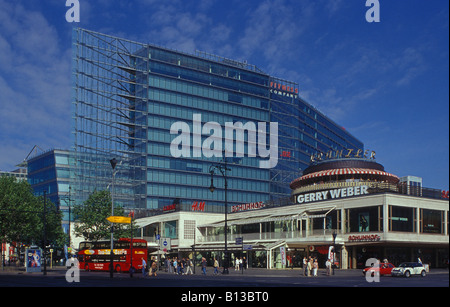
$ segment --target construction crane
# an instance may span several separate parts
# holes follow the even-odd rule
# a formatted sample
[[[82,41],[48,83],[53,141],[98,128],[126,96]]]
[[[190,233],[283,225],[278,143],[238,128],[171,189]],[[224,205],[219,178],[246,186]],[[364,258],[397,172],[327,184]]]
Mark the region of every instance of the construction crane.
[[[28,154],[24,160],[20,163],[16,165],[17,167],[26,168],[27,166],[27,162],[28,158],[32,155],[33,151],[35,153],[37,153],[39,149],[43,154],[44,150],[37,145],[34,145],[32,149]]]

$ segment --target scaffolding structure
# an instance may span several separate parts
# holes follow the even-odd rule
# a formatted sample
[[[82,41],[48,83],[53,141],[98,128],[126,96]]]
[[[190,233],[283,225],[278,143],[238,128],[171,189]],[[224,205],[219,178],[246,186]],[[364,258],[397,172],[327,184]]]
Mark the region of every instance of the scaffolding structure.
[[[83,29],[77,28],[73,30],[72,46],[73,50],[73,63],[72,74],[73,94],[72,100],[73,166],[74,188],[77,202],[84,202],[92,192],[108,189],[114,194],[115,203],[127,208],[140,208],[145,206],[146,189],[145,170],[147,128],[148,64],[148,53],[145,45]],[[118,160],[114,175],[110,162],[113,158]]]

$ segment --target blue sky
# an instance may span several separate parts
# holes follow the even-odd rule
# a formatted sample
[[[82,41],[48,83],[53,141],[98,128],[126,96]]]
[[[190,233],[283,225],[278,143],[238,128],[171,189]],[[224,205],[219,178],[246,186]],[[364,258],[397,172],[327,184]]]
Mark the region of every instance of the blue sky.
[[[137,0],[124,1],[104,0],[80,0],[80,23],[68,23],[65,18],[66,11],[65,0],[0,0],[0,170],[13,170],[15,165],[23,160],[35,144],[43,149],[70,148],[71,72],[71,31],[73,27],[80,27],[144,43],[151,43],[190,53],[199,50],[237,60],[245,60],[272,75],[298,83],[302,97],[362,141],[366,148],[377,152],[377,161],[385,166],[386,171],[402,176],[411,175],[423,177],[424,186],[445,190],[449,188],[449,3],[445,0],[379,0],[381,21],[377,23],[368,23],[365,18],[367,8],[364,0]]]

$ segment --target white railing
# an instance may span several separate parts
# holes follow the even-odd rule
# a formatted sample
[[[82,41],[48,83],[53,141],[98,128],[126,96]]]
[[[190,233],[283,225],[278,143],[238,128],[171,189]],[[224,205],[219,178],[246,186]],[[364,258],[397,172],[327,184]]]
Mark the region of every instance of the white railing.
[[[321,238],[329,238],[330,241],[332,241],[333,233],[337,233],[338,235],[342,232],[340,230],[330,229],[323,229],[317,230],[303,230],[302,232],[298,231],[274,232],[253,233],[239,234],[228,234],[227,239],[228,242],[234,242],[236,238],[244,237],[244,241],[272,240],[295,239],[320,237]],[[197,243],[212,242],[223,242],[225,239],[224,233],[219,235],[211,235],[197,238]]]

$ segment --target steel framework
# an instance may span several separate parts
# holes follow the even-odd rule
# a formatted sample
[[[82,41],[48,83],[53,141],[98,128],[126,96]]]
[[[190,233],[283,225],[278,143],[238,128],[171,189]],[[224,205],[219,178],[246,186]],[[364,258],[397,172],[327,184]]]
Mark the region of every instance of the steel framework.
[[[112,184],[113,171],[109,161],[115,157],[119,162],[115,171],[114,196],[116,202],[127,208],[139,208],[145,206],[145,159],[147,132],[146,128],[147,116],[146,110],[148,93],[147,77],[148,71],[148,58],[145,52],[145,45],[78,28],[73,30],[73,68],[72,72],[73,98],[72,122],[75,193],[77,202],[85,201],[89,194],[96,190],[104,190]]]

